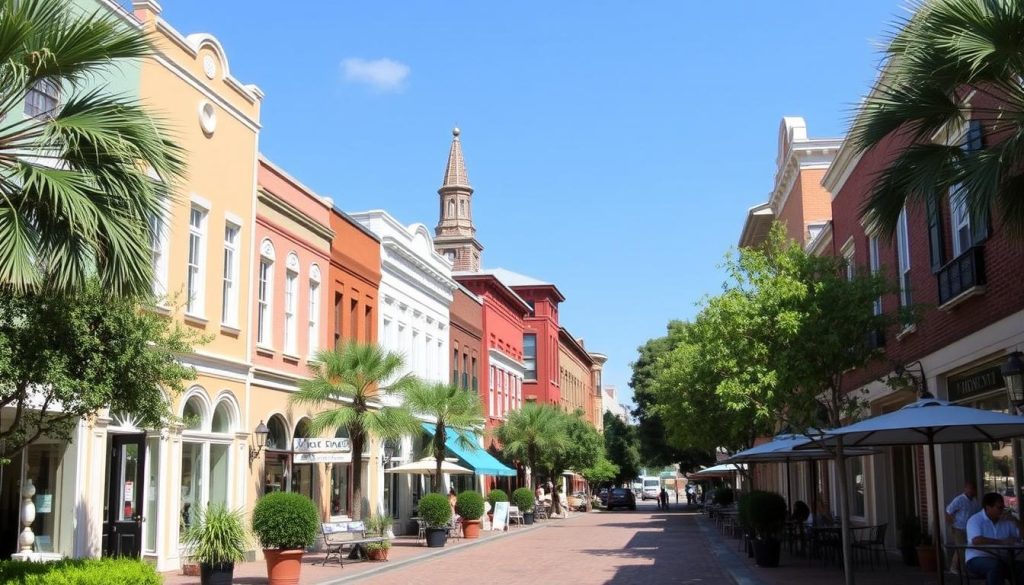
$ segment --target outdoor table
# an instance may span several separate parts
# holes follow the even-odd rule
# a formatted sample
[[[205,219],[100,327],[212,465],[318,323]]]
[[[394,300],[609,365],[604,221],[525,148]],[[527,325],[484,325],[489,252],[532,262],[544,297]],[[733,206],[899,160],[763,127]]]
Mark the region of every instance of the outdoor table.
[[[990,544],[982,545],[964,544],[966,545],[955,544],[947,545],[947,548],[954,550],[967,549],[972,548],[980,551],[989,552],[994,557],[1008,565],[1008,569],[1011,585],[1017,585],[1016,571],[1014,571],[1014,565],[1017,554],[1024,550],[1024,543],[1017,543],[1013,544]],[[966,570],[966,561],[963,570]]]

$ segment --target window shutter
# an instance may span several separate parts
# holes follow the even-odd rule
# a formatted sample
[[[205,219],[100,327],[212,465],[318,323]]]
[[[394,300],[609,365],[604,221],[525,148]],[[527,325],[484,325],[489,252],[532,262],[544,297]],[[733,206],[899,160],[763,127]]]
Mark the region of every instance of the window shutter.
[[[937,273],[945,263],[944,252],[943,229],[943,225],[939,203],[936,197],[933,196],[926,199],[928,225],[929,237],[929,247],[932,273]]]
[[[974,244],[978,244],[986,240],[989,234],[989,218],[987,212],[982,218],[972,209],[970,212],[970,227],[972,242]],[[980,150],[984,147],[983,138],[983,126],[981,120],[970,120],[966,140],[966,149],[969,154]]]

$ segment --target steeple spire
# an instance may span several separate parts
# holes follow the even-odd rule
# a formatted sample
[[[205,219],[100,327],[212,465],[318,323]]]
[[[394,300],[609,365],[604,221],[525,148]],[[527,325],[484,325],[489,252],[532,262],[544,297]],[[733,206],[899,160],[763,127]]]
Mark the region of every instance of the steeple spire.
[[[453,136],[442,185],[439,189],[440,205],[439,221],[435,229],[435,249],[451,261],[455,271],[479,272],[482,247],[475,237],[475,229],[472,219],[472,196],[474,191],[470,184],[462,150],[459,127],[455,127],[452,131]]]

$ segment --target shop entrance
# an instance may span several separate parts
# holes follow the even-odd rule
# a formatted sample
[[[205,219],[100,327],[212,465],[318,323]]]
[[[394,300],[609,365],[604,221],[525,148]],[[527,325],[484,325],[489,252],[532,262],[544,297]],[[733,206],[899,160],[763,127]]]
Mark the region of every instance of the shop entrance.
[[[137,557],[141,556],[142,538],[142,528],[144,520],[143,497],[145,477],[145,433],[135,434],[115,434],[110,436],[110,447],[105,486],[103,534],[103,555],[111,557]]]

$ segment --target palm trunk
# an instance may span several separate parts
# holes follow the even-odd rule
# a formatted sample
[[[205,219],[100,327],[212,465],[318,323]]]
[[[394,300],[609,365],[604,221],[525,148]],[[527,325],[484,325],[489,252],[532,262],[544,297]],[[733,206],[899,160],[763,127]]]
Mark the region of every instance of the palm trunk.
[[[361,491],[362,463],[362,454],[364,442],[364,436],[362,432],[350,432],[352,445],[352,496],[351,517],[355,520],[361,520],[362,495]]]
[[[435,472],[432,483],[432,488],[435,493],[443,493],[441,489],[441,474],[443,458],[443,453],[439,454],[435,453]]]

